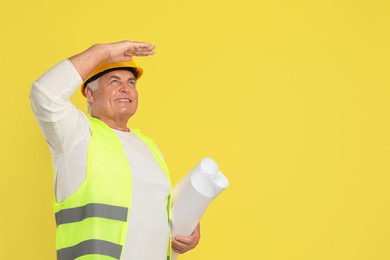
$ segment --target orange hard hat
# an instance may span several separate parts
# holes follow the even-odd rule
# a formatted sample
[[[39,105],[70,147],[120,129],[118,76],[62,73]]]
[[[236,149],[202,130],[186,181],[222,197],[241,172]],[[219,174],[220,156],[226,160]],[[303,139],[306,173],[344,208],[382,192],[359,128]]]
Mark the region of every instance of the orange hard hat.
[[[137,75],[133,75],[138,79],[139,79],[143,73],[143,69],[137,66],[133,59],[127,62],[106,63],[102,63],[91,72],[84,81],[82,85],[81,86],[81,91],[84,96],[86,96],[84,91],[87,84],[97,79],[103,75],[109,72],[116,70],[129,70],[129,68],[133,68],[135,70]]]

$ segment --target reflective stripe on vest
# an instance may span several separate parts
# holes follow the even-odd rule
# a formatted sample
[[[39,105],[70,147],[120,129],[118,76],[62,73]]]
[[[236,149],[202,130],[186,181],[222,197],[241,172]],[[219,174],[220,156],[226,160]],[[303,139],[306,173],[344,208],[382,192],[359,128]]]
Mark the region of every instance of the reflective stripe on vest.
[[[55,215],[57,227],[56,237],[57,259],[62,260],[72,260],[79,257],[84,260],[111,259],[120,259],[128,228],[127,217],[129,213],[131,197],[131,176],[129,164],[121,144],[114,131],[101,121],[95,118],[89,117],[92,133],[88,149],[87,170],[86,179],[79,189],[62,203],[54,202]],[[169,171],[155,143],[139,131],[133,131],[146,143],[170,181]],[[169,222],[171,218],[171,195],[169,195],[167,207]],[[169,242],[167,260],[171,255],[171,246]]]
[[[105,218],[114,220],[127,221],[127,217],[128,209],[124,207],[121,207],[96,203],[91,203],[84,206],[73,208],[68,209],[64,209],[56,213],[55,212],[55,217],[57,226],[63,224],[81,221],[87,218],[94,217]]]
[[[85,255],[89,255],[93,254],[98,255],[103,255],[112,257],[116,259],[120,259],[121,252],[122,250],[122,246],[109,242],[101,240],[88,240],[80,243],[74,246],[58,250],[57,253],[57,259],[67,259],[72,260]]]

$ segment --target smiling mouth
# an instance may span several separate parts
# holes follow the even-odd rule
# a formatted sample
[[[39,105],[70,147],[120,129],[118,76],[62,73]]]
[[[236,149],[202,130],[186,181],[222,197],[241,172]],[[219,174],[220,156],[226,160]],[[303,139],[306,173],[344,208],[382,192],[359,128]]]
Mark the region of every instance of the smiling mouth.
[[[121,102],[129,103],[133,102],[129,99],[123,98],[119,99],[116,99],[115,102]]]

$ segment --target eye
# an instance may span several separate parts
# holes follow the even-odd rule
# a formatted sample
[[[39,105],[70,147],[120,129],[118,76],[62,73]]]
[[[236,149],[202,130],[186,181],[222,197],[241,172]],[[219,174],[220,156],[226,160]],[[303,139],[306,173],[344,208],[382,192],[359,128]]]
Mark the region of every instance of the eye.
[[[136,86],[136,81],[134,80],[129,80],[128,83],[130,86]]]
[[[117,79],[113,79],[108,83],[113,85],[117,85],[121,82]]]

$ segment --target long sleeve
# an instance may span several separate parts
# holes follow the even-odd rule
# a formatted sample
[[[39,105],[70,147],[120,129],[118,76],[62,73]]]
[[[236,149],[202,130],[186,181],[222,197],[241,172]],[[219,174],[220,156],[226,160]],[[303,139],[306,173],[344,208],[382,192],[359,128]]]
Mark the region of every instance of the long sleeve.
[[[52,155],[60,155],[68,152],[78,144],[85,136],[88,132],[89,126],[88,121],[84,113],[78,110],[69,100],[75,91],[78,90],[83,81],[77,71],[69,60],[64,60],[53,67],[33,83],[30,95],[32,105],[32,109],[36,117],[47,142],[48,142]]]

